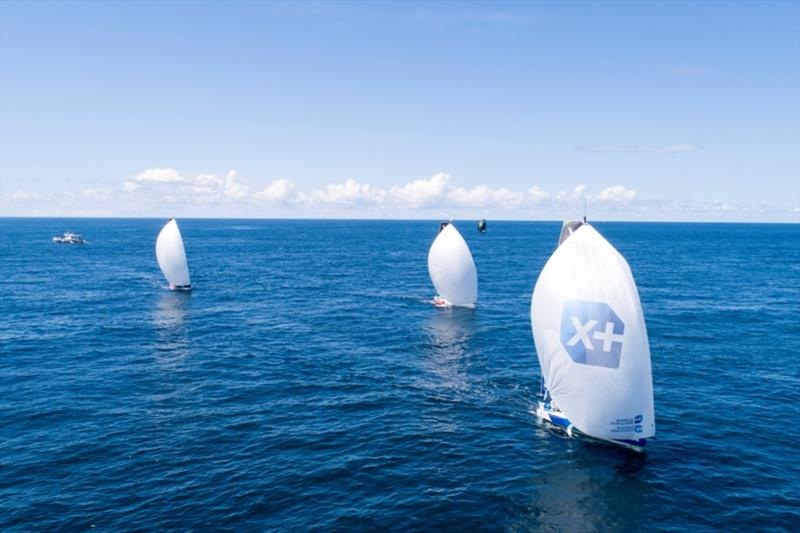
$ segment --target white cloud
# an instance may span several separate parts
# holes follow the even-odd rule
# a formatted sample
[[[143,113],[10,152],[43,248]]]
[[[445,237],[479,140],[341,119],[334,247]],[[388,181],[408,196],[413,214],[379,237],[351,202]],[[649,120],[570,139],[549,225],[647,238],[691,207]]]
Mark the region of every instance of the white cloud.
[[[329,184],[325,190],[315,190],[309,195],[301,195],[301,201],[307,201],[343,205],[366,204],[380,204],[384,202],[386,194],[382,189],[374,188],[368,184],[360,184],[356,181],[352,179],[348,179],[344,184]]]
[[[270,185],[259,191],[254,194],[255,198],[271,202],[283,202],[290,199],[294,186],[289,180],[283,179],[279,179],[273,181]]]
[[[428,180],[419,179],[408,183],[401,187],[395,186],[389,191],[394,200],[412,207],[428,206],[440,201],[444,198],[447,191],[447,185],[450,179],[449,175],[445,173],[437,173]]]
[[[201,174],[193,178],[192,185],[185,192],[191,192],[201,197],[201,202],[207,202],[211,199],[208,197],[219,197],[225,193],[224,187],[225,181],[213,174]]]
[[[682,143],[680,144],[654,145],[586,145],[577,147],[580,151],[621,153],[673,153],[694,151],[699,150],[702,146],[694,144]]]
[[[111,196],[109,191],[105,189],[99,188],[88,188],[83,191],[83,195],[89,198],[98,200],[105,201],[109,200]]]
[[[183,181],[182,176],[175,170],[171,168],[149,168],[133,178],[135,182],[160,182],[162,183],[177,182]]]
[[[595,198],[600,201],[621,202],[628,202],[632,200],[636,197],[637,193],[635,190],[629,189],[621,185],[618,185],[606,188],[596,195]]]
[[[232,169],[229,172],[226,177],[224,188],[224,193],[226,197],[233,199],[240,200],[246,198],[250,193],[250,188],[238,181],[236,171]]]
[[[528,195],[531,199],[534,204],[542,202],[546,200],[550,197],[550,193],[543,190],[538,186],[533,187],[528,189]]]
[[[217,194],[220,189],[209,186],[201,185],[194,185],[190,188],[192,192],[205,195],[210,194]]]
[[[223,185],[223,180],[213,174],[201,174],[196,176],[194,180],[199,186]]]
[[[171,168],[159,168],[155,167],[144,170],[132,178],[125,181],[122,188],[125,193],[133,193],[140,190],[144,185],[162,185],[166,186],[181,183],[185,181],[183,177],[175,170]]]
[[[240,180],[236,170],[230,170],[224,179],[212,173],[202,173],[190,179],[184,178],[177,170],[152,168],[139,173],[136,177],[123,181],[122,190],[127,193],[134,194],[155,204],[177,202],[186,205],[206,205],[228,201],[251,203],[255,205],[257,201],[265,201],[273,203],[291,203],[297,198],[293,193],[294,186],[289,180],[283,179],[275,180],[263,189],[255,191],[247,184]],[[363,186],[369,189],[369,185]]]
[[[681,152],[694,151],[699,149],[701,147],[699,145],[691,144],[673,144],[669,145],[664,145],[655,147],[655,152]]]
[[[563,191],[565,190],[559,191],[556,195],[556,199],[561,202],[575,202],[586,198],[586,185],[580,184],[573,188],[572,192]]]
[[[506,188],[502,188],[494,190],[484,185],[480,185],[470,190],[467,190],[461,187],[451,189],[447,195],[447,200],[453,205],[467,207],[501,207],[509,209],[519,208],[525,204],[525,194],[512,191]]]
[[[34,192],[23,190],[17,190],[12,196],[13,199],[19,201],[29,201],[40,200],[44,198],[39,194]]]
[[[707,208],[716,211],[730,211],[734,209],[732,205],[726,202],[719,201],[715,201],[707,204]]]
[[[588,218],[596,220],[646,220],[797,221],[800,208],[787,206],[739,204],[728,201],[684,200],[644,197],[638,191],[621,184],[590,189],[583,184],[556,192],[534,186],[521,191],[481,184],[471,188],[457,186],[448,174],[442,173],[385,189],[351,179],[312,191],[298,191],[290,180],[282,179],[255,186],[241,182],[233,169],[223,179],[206,172],[187,179],[173,169],[150,168],[124,181],[119,189],[111,190],[99,184],[77,193],[68,190],[46,194],[23,190],[0,196],[3,214],[38,216],[76,216],[94,214],[125,216],[161,216],[165,213],[178,213],[182,216],[305,216],[406,218],[471,217],[483,216],[499,219],[549,219],[576,218],[584,214],[584,197],[588,202]],[[682,145],[666,145],[657,149],[679,151],[685,149]],[[125,200],[114,205],[113,213],[107,209],[113,199]],[[233,213],[232,202],[237,206]]]
[[[315,204],[332,206],[378,206],[398,213],[408,209],[420,212],[432,209],[501,209],[509,212],[538,206],[537,212],[542,213],[552,210],[571,211],[586,198],[591,201],[620,205],[635,200],[637,192],[620,185],[608,187],[595,194],[588,193],[585,185],[578,185],[570,190],[564,190],[554,194],[535,185],[524,191],[516,191],[505,187],[495,188],[484,184],[469,188],[453,186],[450,174],[438,173],[427,179],[417,179],[401,185],[396,185],[387,190],[351,179],[308,192],[295,190],[294,184],[286,179],[277,179],[260,189],[255,189],[239,180],[236,170],[230,170],[223,180],[212,173],[203,173],[186,180],[174,169],[151,168],[124,182],[123,190],[128,193],[134,193],[155,203],[176,202],[187,205],[209,205],[227,200],[256,206],[263,202],[276,205],[293,206]],[[87,189],[83,195],[100,200],[110,194],[102,189]],[[158,195],[150,195],[153,187],[158,187]]]

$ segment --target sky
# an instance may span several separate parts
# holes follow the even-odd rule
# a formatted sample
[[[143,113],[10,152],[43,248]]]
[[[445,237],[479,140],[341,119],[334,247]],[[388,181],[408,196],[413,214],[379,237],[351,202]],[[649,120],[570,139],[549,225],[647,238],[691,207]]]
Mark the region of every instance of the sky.
[[[490,2],[393,3],[389,2],[0,2],[0,216],[256,217],[261,218],[433,218],[557,220],[582,216],[606,220],[749,221],[800,222],[800,2]]]

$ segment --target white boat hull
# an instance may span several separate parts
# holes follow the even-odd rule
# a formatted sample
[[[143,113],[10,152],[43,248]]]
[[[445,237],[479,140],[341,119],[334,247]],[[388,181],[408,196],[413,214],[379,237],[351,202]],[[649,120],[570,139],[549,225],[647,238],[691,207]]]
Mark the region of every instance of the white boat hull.
[[[449,308],[453,307],[453,304],[444,298],[440,296],[436,296],[432,301],[432,304],[436,307],[445,308]]]
[[[646,439],[641,439],[637,441],[619,440],[600,438],[586,434],[577,429],[564,414],[559,411],[554,411],[543,402],[539,401],[535,413],[538,418],[564,433],[571,438],[581,438],[585,440],[598,442],[623,447],[641,453],[645,452]]]

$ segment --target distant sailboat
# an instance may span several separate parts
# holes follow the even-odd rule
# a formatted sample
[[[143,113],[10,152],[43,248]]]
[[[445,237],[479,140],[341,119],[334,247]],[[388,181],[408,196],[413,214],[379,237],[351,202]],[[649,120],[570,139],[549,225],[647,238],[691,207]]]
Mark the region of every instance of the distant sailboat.
[[[428,259],[428,266],[431,279],[438,293],[433,302],[435,306],[446,307],[458,306],[474,308],[477,302],[477,274],[475,265],[468,246],[461,235],[452,223],[444,222],[440,227],[440,231],[430,248]]]
[[[563,227],[559,245],[542,270],[532,295],[531,316],[533,335],[542,373],[542,386],[536,416],[565,430],[570,436],[582,435],[643,451],[647,439],[655,435],[654,409],[650,353],[647,332],[638,292],[628,264],[615,248],[590,225],[582,222],[566,222]]]
[[[164,226],[158,236],[156,243],[156,256],[159,265],[172,290],[191,290],[191,285],[188,267],[183,241],[176,220],[173,218]]]

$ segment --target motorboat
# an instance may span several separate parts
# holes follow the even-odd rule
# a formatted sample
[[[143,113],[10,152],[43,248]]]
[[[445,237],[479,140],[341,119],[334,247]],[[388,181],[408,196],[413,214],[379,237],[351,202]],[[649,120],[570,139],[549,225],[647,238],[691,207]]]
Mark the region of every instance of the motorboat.
[[[54,243],[73,244],[87,244],[87,241],[83,239],[81,235],[69,232],[65,232],[62,236],[55,236],[51,239]]]

